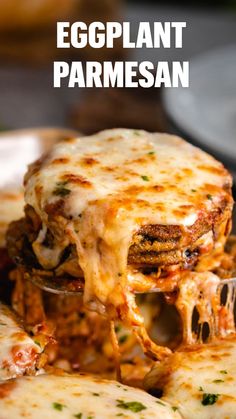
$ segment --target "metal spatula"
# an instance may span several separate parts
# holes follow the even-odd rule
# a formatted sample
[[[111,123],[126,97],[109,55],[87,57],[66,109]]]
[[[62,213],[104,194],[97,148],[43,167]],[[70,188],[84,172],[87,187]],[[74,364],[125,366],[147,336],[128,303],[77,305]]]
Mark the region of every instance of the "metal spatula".
[[[55,279],[51,276],[37,275],[33,275],[27,274],[27,280],[29,280],[35,285],[41,289],[48,292],[56,294],[70,295],[74,295],[83,293],[84,286],[84,282],[83,278],[70,280],[64,279]],[[232,284],[236,284],[236,277],[234,278],[224,279],[220,282],[219,286],[223,289],[223,287]],[[159,293],[164,290],[152,287],[144,293]],[[136,292],[139,294],[141,292]]]

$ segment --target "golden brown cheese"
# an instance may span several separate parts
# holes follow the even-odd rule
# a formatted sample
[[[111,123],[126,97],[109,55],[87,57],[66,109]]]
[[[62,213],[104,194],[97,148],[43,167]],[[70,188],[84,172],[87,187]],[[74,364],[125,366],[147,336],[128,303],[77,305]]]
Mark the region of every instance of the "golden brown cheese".
[[[157,364],[147,376],[145,380],[145,386],[148,390],[163,389],[163,400],[174,405],[178,408],[178,412],[186,419],[234,419],[236,416],[236,336],[233,335],[210,344],[188,346],[170,356],[165,362]]]
[[[4,304],[0,303],[0,380],[7,379],[26,374],[32,374],[36,373],[40,365],[40,358],[44,348],[37,340],[34,341],[23,329],[12,312]]]
[[[118,129],[101,132],[90,137],[78,138],[73,141],[58,144],[46,159],[31,168],[26,177],[26,203],[33,207],[42,220],[42,229],[32,247],[39,262],[45,270],[57,267],[63,251],[69,244],[75,244],[77,252],[79,264],[83,271],[85,280],[84,299],[86,305],[91,309],[96,310],[112,319],[118,318],[135,328],[138,336],[149,354],[154,354],[157,349],[160,357],[168,354],[168,349],[158,348],[148,340],[142,317],[137,309],[131,284],[127,277],[127,257],[132,238],[141,226],[149,224],[179,225],[184,228],[193,225],[203,213],[213,211],[221,201],[232,202],[229,191],[231,184],[231,177],[221,164],[207,154],[177,137],[164,134],[152,134],[142,131]],[[44,241],[49,228],[54,237],[54,246],[50,248],[44,246]]]
[[[195,272],[188,272],[182,276],[178,283],[178,295],[175,304],[178,311],[182,319],[183,333],[183,343],[188,344],[201,343],[204,338],[204,326],[208,325],[208,341],[212,341],[219,337],[223,337],[228,334],[235,333],[234,312],[235,306],[235,289],[236,287],[234,283],[229,284],[227,290],[225,290],[226,296],[226,300],[225,305],[222,304],[221,299],[222,288],[221,281],[219,277],[210,272],[197,273]],[[197,323],[198,327],[198,331],[193,331],[193,326],[194,310],[196,310],[198,317]]]
[[[143,391],[122,385],[114,381],[109,381],[90,376],[82,375],[70,375],[57,372],[59,374],[43,375],[35,377],[25,377],[6,383],[0,384],[0,415],[1,419],[7,419],[12,418],[16,419],[24,417],[34,419],[38,419],[39,417],[69,419],[73,418],[82,419],[113,419],[117,417],[129,419],[149,419],[161,417],[164,419],[179,419],[180,416],[173,406],[154,398]]]

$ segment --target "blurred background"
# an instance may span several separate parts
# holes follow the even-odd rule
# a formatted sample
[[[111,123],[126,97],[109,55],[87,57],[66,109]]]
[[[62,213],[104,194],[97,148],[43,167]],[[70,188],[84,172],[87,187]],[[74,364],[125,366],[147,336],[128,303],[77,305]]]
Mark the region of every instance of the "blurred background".
[[[142,128],[152,131],[163,131],[177,133],[205,149],[224,161],[231,171],[236,173],[236,0],[161,1],[119,0],[0,0],[0,126],[2,131],[23,128],[50,127],[60,127],[73,129],[85,134],[89,134],[105,128],[122,127]],[[190,87],[186,89],[75,89],[52,89],[53,61],[58,60],[149,60],[156,63],[160,60],[190,60]],[[123,51],[119,39],[113,50],[93,50],[88,48],[84,50],[56,50],[56,24],[57,20],[84,21],[88,23],[95,20],[107,21],[120,20],[131,20],[134,37],[139,21],[186,21],[187,27],[184,31],[183,49],[138,50]]]

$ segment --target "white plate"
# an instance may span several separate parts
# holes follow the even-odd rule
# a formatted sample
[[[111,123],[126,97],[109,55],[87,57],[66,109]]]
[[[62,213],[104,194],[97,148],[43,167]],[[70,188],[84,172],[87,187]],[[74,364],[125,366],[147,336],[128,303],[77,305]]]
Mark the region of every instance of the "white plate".
[[[226,48],[213,51],[200,56],[190,61],[190,88],[175,88],[165,89],[164,94],[164,101],[166,109],[173,122],[201,146],[206,148],[219,156],[226,162],[234,166],[236,171],[236,45],[232,45]]]

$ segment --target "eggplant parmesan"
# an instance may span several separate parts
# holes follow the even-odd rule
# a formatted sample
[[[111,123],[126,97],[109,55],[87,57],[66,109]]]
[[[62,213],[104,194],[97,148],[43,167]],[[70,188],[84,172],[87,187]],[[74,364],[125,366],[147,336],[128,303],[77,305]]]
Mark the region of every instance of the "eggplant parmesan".
[[[143,391],[130,387],[122,385],[114,381],[109,381],[96,377],[81,375],[72,375],[64,374],[58,371],[57,373],[40,375],[36,377],[24,377],[6,382],[0,383],[0,405],[1,419],[18,418],[26,417],[33,419],[37,419],[42,415],[46,418],[54,418],[69,419],[73,418],[82,419],[111,419],[118,417],[130,419],[134,418],[138,419],[145,418],[161,417],[164,419],[177,419],[181,417],[174,407],[163,401],[154,398]]]
[[[156,365],[152,370],[145,378],[145,387],[151,393],[162,394],[162,399],[175,406],[183,418],[188,419],[199,419],[197,418],[210,419],[235,418],[236,406],[236,394],[235,390],[236,382],[236,338],[234,334],[229,337],[215,341],[214,343],[202,345],[194,345],[185,347],[171,355],[168,360]]]
[[[72,295],[68,296],[52,294],[41,290],[29,281],[25,281],[19,270],[14,270],[11,274],[11,279],[15,282],[12,298],[12,306],[22,320],[26,330],[37,330],[39,325],[46,323],[49,327],[41,331],[48,337],[50,330],[53,334],[54,340],[50,339],[50,343],[46,348],[46,352],[50,365],[62,368],[68,372],[77,371],[96,374],[104,378],[116,378],[116,365],[114,361],[115,354],[110,337],[110,327],[109,320],[95,312],[88,310],[83,306],[83,296]],[[115,331],[119,345],[120,367],[123,383],[142,388],[142,380],[154,363],[151,359],[143,356],[142,350],[138,344],[134,334],[120,322],[116,322]],[[138,304],[144,318],[146,329],[153,339],[158,341],[156,334],[156,321],[159,316],[162,304],[160,295],[151,295],[138,297]],[[165,333],[168,337],[168,328]]]
[[[47,359],[43,352],[46,345],[46,340],[39,334],[33,338],[30,337],[23,328],[15,315],[8,307],[1,303],[0,304],[0,380],[4,380],[20,376],[25,374],[32,375],[36,374],[43,366],[46,363]]]
[[[146,353],[154,358],[160,359],[170,354],[170,349],[156,345],[149,339],[144,327],[143,319],[135,303],[135,293],[157,290],[167,293],[176,292],[180,280],[188,272],[203,272],[217,269],[224,253],[224,246],[230,231],[233,200],[231,193],[232,179],[223,165],[206,153],[175,136],[123,129],[104,131],[90,137],[76,138],[56,144],[49,154],[31,165],[25,177],[25,218],[10,225],[7,238],[10,255],[25,272],[25,276],[45,276],[59,285],[63,281],[68,281],[68,286],[84,286],[84,303],[88,308],[108,317],[111,321],[118,320],[133,328]]]

